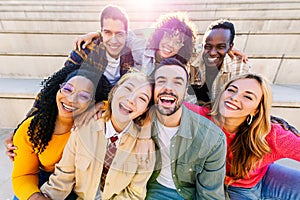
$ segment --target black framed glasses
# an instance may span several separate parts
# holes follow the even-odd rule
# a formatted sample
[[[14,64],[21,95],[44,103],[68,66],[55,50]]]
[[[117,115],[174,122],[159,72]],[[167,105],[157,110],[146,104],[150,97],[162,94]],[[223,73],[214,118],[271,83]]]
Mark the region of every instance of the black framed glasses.
[[[163,41],[164,40],[168,42],[171,42],[172,41],[176,48],[180,49],[180,48],[184,46],[183,40],[181,36],[180,37],[180,33],[168,31],[164,31],[163,37]]]

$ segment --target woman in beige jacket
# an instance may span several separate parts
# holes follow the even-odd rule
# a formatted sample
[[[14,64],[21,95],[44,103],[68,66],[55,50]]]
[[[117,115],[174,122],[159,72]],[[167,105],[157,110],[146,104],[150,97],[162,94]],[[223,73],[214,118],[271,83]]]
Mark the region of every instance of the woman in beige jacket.
[[[140,137],[141,127],[145,123],[145,118],[149,105],[152,101],[152,86],[145,75],[141,73],[134,72],[124,75],[112,90],[109,96],[108,103],[108,107],[102,118],[97,121],[93,120],[86,126],[80,128],[72,133],[63,153],[63,157],[55,167],[55,171],[50,177],[49,181],[44,184],[41,188],[42,193],[47,197],[54,199],[64,199],[72,190],[78,195],[78,199],[144,199],[146,195],[146,184],[152,173],[154,167],[155,157],[151,156],[146,160],[140,160],[136,153],[135,146]],[[114,135],[118,135],[118,139],[116,143],[117,150],[109,169],[105,181],[104,188],[100,187],[101,183],[101,177],[104,164],[104,160],[109,142],[109,138]],[[150,132],[143,130],[143,137],[150,137]]]

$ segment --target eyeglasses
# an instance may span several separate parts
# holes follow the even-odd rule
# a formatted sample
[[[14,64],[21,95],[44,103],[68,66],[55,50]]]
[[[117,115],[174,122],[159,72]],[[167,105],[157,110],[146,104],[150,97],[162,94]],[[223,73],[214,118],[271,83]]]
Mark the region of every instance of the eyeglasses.
[[[180,48],[184,46],[184,44],[179,33],[177,32],[170,33],[169,31],[164,31],[163,39],[166,41],[168,41],[168,42],[172,41],[176,48],[180,49]]]
[[[65,82],[65,83],[60,84],[60,91],[63,95],[68,96],[70,96],[75,93],[75,91],[74,87],[70,84]],[[79,91],[81,92],[77,92],[77,96],[78,102],[83,103],[87,103],[92,100],[93,100],[92,95],[91,93],[84,91]]]

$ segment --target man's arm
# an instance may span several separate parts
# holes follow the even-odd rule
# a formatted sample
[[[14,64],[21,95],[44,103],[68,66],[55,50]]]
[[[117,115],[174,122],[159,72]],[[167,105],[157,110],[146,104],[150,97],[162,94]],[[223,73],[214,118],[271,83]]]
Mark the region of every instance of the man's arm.
[[[271,122],[277,124],[281,125],[285,130],[287,130],[292,131],[295,135],[300,136],[300,134],[298,130],[294,127],[288,123],[288,122],[281,118],[277,117],[271,115]]]
[[[126,42],[126,47],[127,47],[131,50],[134,61],[134,67],[140,70],[142,65],[144,52],[146,48],[147,40],[145,37],[141,36],[137,36],[134,31],[130,31],[129,30],[128,35]],[[84,35],[82,35],[76,38],[74,42],[74,50],[76,50],[80,51],[84,49],[96,39],[100,39],[102,38],[100,30],[96,32],[90,32]]]
[[[77,50],[81,51],[81,49],[85,49],[87,45],[91,43],[94,40],[92,39],[101,38],[101,32],[97,31],[99,32],[90,32],[84,35],[81,35],[75,39],[74,44],[75,42],[74,46],[74,50],[79,49]]]
[[[233,56],[237,56],[241,57],[243,62],[246,63],[248,62],[248,58],[247,55],[240,51],[241,50],[235,49],[230,49],[232,50],[228,51],[228,54],[231,58],[232,59],[235,57]]]
[[[224,180],[226,171],[225,170],[226,164],[225,166],[226,156],[226,140],[224,134],[223,137],[221,136],[216,144],[209,154],[203,168],[202,172],[197,175],[196,184],[196,199],[217,199],[215,200],[225,199],[224,188]]]
[[[15,146],[14,147],[13,141],[14,131],[11,131],[8,135],[4,142],[6,149],[6,154],[12,162],[13,160],[14,162],[14,156],[15,158],[16,154],[14,151],[18,148]]]

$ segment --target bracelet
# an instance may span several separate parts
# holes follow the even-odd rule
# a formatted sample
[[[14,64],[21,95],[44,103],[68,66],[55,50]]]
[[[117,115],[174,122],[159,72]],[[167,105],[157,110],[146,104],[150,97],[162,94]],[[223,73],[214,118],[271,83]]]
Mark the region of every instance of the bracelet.
[[[149,137],[151,138],[137,138],[137,139],[142,141],[151,140],[153,138]]]
[[[107,100],[103,100],[102,102],[104,105],[103,110],[107,110],[108,106],[108,101]]]

